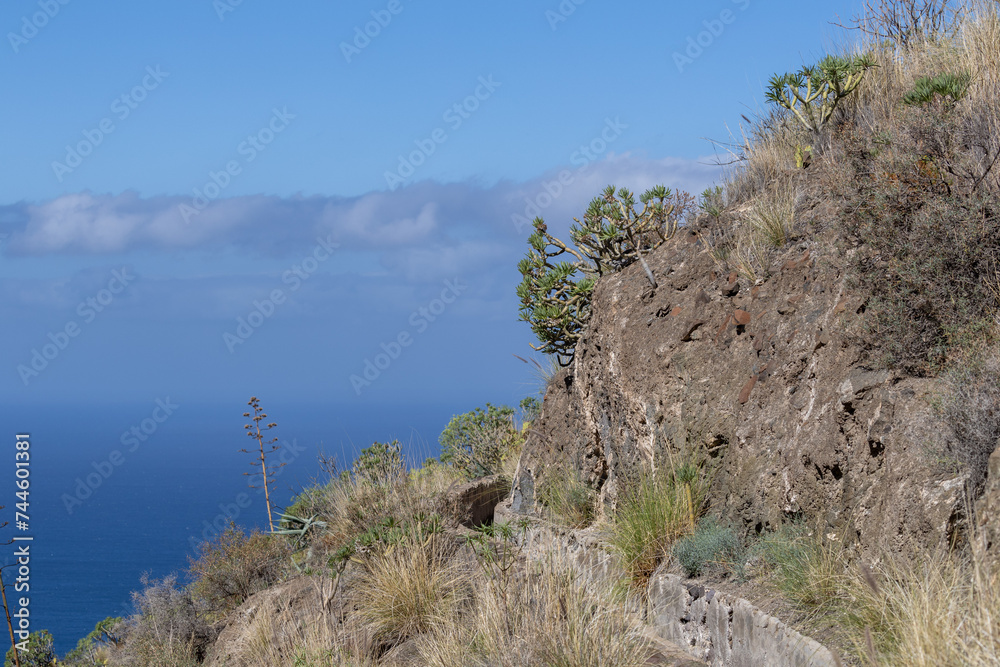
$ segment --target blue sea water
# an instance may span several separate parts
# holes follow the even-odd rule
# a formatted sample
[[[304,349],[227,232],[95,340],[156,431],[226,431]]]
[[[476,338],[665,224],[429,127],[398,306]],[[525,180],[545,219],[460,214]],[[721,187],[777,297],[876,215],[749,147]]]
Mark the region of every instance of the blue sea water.
[[[122,440],[123,433],[153,416],[155,403],[84,408],[77,406],[3,407],[0,424],[0,480],[0,521],[11,522],[0,531],[2,542],[15,535],[31,535],[30,593],[31,630],[48,629],[54,636],[57,652],[63,656],[104,617],[128,615],[132,591],[139,589],[144,572],[155,579],[184,571],[198,541],[215,533],[211,525],[225,526],[241,494],[248,494],[251,503],[240,511],[235,523],[248,529],[267,525],[264,497],[249,487],[252,457],[237,450],[257,445],[243,434],[243,406],[179,405],[144,441]],[[410,461],[419,462],[438,453],[437,437],[453,414],[452,406],[381,406],[376,409],[298,404],[263,406],[278,426],[270,433],[279,438],[289,462],[280,472],[275,487],[276,503],[283,506],[321,475],[316,461],[319,450],[334,455],[342,467],[348,466],[359,450],[377,440],[399,439]],[[30,528],[22,532],[15,527],[14,434],[26,432],[31,436]],[[0,547],[0,562],[11,564],[15,546]],[[12,602],[14,570],[2,571]]]

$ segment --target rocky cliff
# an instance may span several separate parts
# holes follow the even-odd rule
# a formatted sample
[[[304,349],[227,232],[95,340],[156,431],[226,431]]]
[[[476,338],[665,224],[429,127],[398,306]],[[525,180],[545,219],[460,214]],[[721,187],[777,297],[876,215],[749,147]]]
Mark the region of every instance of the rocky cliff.
[[[754,285],[714,263],[692,225],[647,257],[659,285],[653,289],[639,264],[600,279],[594,293],[592,316],[578,344],[574,363],[554,377],[520,460],[508,510],[530,515],[540,512],[540,488],[550,471],[570,465],[597,491],[603,511],[613,508],[624,487],[640,470],[668,464],[697,451],[707,453],[714,472],[709,501],[714,509],[749,530],[762,531],[792,517],[803,519],[837,540],[901,552],[948,543],[963,520],[965,476],[941,463],[954,435],[932,407],[939,389],[938,380],[905,376],[866,365],[860,323],[864,300],[852,294],[845,276],[846,257],[835,238],[813,238],[784,248],[769,279]]]

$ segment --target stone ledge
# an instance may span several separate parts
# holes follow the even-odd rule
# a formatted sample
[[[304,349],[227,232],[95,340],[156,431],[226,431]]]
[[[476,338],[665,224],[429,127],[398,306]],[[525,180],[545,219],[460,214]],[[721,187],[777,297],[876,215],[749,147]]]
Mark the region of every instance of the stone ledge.
[[[839,667],[839,663],[828,649],[813,639],[797,632],[778,619],[765,613],[746,600],[703,587],[668,572],[662,567],[650,577],[644,608],[636,608],[653,634],[683,648],[689,655],[714,667]],[[529,558],[543,557],[545,553],[561,552],[566,560],[574,565],[585,579],[602,582],[621,572],[616,556],[601,544],[598,533],[592,529],[570,530],[535,519],[529,519],[531,524],[526,535],[525,555]],[[511,512],[501,505],[497,510],[496,521],[518,520],[525,517]]]

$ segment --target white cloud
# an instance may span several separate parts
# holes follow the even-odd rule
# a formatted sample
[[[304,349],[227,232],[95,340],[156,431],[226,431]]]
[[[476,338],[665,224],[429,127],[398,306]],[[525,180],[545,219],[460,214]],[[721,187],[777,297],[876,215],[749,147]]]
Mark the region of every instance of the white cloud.
[[[653,160],[627,155],[611,155],[584,168],[556,169],[525,183],[502,181],[488,187],[471,183],[420,182],[394,191],[379,191],[352,198],[311,196],[278,197],[258,195],[217,200],[185,221],[178,207],[192,204],[188,197],[168,196],[141,198],[134,191],[115,195],[80,192],[39,204],[18,204],[0,208],[11,235],[3,251],[12,255],[40,256],[57,254],[114,255],[139,249],[166,250],[237,248],[270,255],[294,255],[314,243],[316,236],[331,234],[348,249],[383,251],[404,265],[407,272],[422,273],[436,260],[443,266],[463,264],[465,256],[485,258],[481,250],[461,246],[469,237],[500,245],[527,237],[527,228],[514,226],[515,219],[537,211],[557,230],[566,229],[574,216],[580,216],[590,200],[610,183],[640,192],[658,183],[696,193],[717,179],[721,169],[706,162],[671,158]],[[399,254],[405,248],[416,252]],[[558,183],[560,172],[565,184]]]

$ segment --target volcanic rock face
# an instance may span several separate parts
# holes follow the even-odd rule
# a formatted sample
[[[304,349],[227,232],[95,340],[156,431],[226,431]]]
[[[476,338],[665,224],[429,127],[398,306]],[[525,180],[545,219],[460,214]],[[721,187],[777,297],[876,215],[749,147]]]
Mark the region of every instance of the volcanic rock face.
[[[939,385],[932,379],[907,377],[867,367],[857,337],[864,300],[849,291],[843,268],[846,259],[832,246],[816,240],[786,249],[767,280],[755,286],[734,273],[722,273],[691,232],[683,231],[647,258],[660,286],[652,288],[638,264],[600,279],[594,292],[592,317],[578,345],[574,363],[551,381],[542,410],[522,454],[508,507],[512,512],[532,514],[540,512],[539,490],[552,470],[569,466],[598,491],[603,510],[610,509],[640,470],[668,465],[695,447],[707,447],[717,465],[710,496],[713,506],[748,528],[760,531],[796,516],[820,527],[829,537],[900,551],[946,543],[964,514],[964,479],[940,463],[953,433],[931,407]]]

